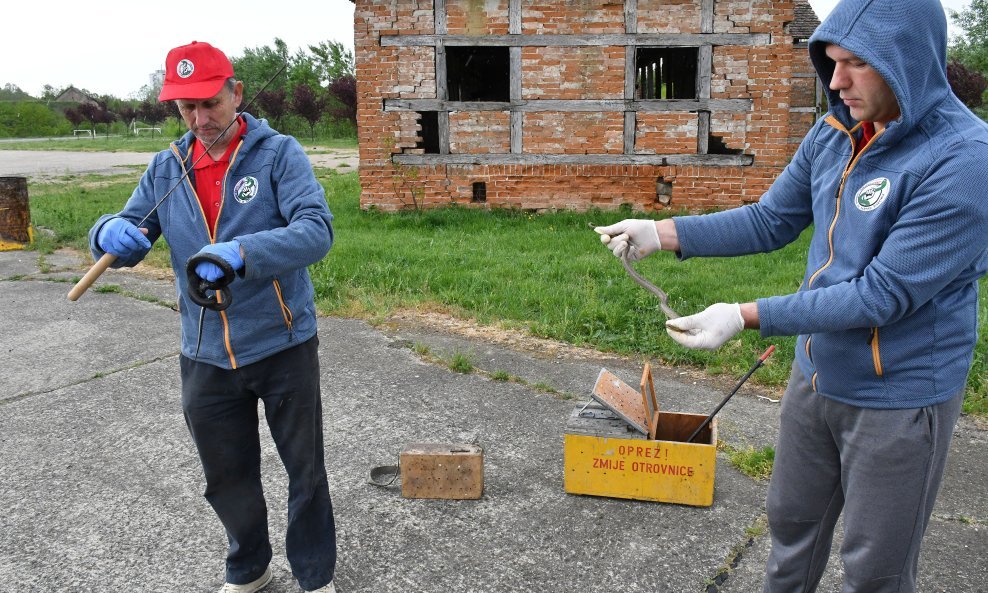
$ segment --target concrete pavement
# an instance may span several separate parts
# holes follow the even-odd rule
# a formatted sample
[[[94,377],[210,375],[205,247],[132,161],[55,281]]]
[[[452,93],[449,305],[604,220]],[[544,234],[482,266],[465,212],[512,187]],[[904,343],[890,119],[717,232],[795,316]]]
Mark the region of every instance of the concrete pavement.
[[[766,484],[739,474],[722,454],[718,456],[714,505],[706,508],[567,495],[563,490],[562,435],[572,406],[585,400],[602,365],[636,385],[642,361],[611,357],[545,342],[513,341],[402,318],[377,326],[353,319],[321,318],[320,347],[328,472],[338,525],[339,555],[337,582],[339,593],[456,592],[698,592],[745,593],[759,590],[769,539],[762,529]],[[226,537],[204,499],[201,469],[181,416],[178,368],[178,323],[171,282],[112,270],[76,303],[67,301],[68,281],[85,271],[77,254],[0,253],[0,357],[0,592],[215,591],[222,582]],[[988,591],[984,558],[988,555],[988,458],[984,455],[988,431],[970,418],[960,419],[944,484],[925,543],[920,570],[921,593]],[[478,442],[485,450],[485,493],[479,501],[405,500],[397,488],[380,488],[366,483],[371,466],[394,463],[404,443],[427,442]],[[720,438],[736,447],[773,443],[779,406],[746,387],[719,413]],[[284,554],[286,479],[262,418],[263,471],[274,555],[272,593],[296,591]],[[710,411],[725,394],[720,387],[681,370],[659,369],[656,386],[663,409],[699,413]],[[528,383],[498,382],[481,373],[459,374],[432,360],[465,353],[482,372],[504,371]],[[833,556],[820,592],[840,592],[840,561]],[[556,395],[529,386],[538,384],[553,387]]]

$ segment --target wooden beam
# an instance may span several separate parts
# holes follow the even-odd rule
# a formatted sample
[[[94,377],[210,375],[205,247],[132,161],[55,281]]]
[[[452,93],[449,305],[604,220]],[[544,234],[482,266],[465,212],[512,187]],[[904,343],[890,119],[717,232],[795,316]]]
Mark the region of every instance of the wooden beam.
[[[449,112],[440,112],[437,114],[438,124],[439,146],[441,155],[448,155],[450,151],[449,132]]]
[[[628,34],[637,34],[637,0],[625,0],[624,4],[625,32]]]
[[[697,154],[706,155],[709,150],[710,122],[710,111],[699,111],[698,116],[697,145]]]
[[[444,35],[448,33],[447,15],[446,8],[446,0],[433,0],[434,4],[434,19],[435,33],[438,35]]]
[[[510,113],[510,150],[512,154],[520,154],[523,150],[523,128],[524,114],[521,112],[514,111]]]
[[[510,47],[509,51],[510,69],[510,98],[513,105],[522,102],[522,68],[521,47]],[[522,152],[523,138],[523,125],[524,117],[521,111],[510,111],[510,123],[509,136],[511,153],[517,154]],[[521,0],[511,0],[517,5]]]
[[[713,33],[714,29],[714,0],[702,0],[701,7],[701,33]]]
[[[760,46],[769,45],[772,35],[765,33],[708,33],[697,34],[635,34],[577,35],[502,35],[480,36],[454,35],[384,35],[379,38],[382,46],[412,47],[417,46],[435,46],[442,42],[449,46],[512,46],[535,47],[564,46],[619,46],[696,47],[706,44],[715,45]]]
[[[384,99],[384,111],[500,111],[543,112],[547,111],[570,112],[688,112],[706,111],[742,113],[752,110],[752,99],[727,99],[625,100],[556,100],[550,99],[501,102],[467,102],[436,99]]]
[[[712,52],[713,46],[706,44],[698,47],[697,86],[697,95],[698,99],[709,99],[711,95],[712,63]]]
[[[635,87],[637,74],[636,69],[637,51],[635,47],[628,45],[625,49],[625,79],[624,98],[627,100],[635,100]]]
[[[636,112],[630,111],[624,113],[624,133],[623,142],[624,140],[623,150],[624,154],[634,154],[635,150],[636,131],[637,121],[637,116]]]
[[[508,4],[509,18],[509,34],[514,35],[521,34],[522,28],[522,13],[521,0],[509,0]]]
[[[448,165],[464,165],[468,166],[499,165],[646,165],[669,166],[689,165],[706,166],[748,166],[753,164],[753,157],[749,155],[707,155],[681,154],[654,155],[640,154],[520,154],[482,154],[392,154],[392,162],[413,166]]]

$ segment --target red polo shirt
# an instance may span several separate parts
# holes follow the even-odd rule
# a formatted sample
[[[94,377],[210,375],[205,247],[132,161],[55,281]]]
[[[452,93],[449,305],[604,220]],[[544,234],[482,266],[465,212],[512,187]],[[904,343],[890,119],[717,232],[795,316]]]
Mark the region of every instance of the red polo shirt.
[[[194,165],[196,193],[203,212],[211,236],[214,235],[215,225],[223,199],[223,182],[229,166],[231,155],[240,143],[240,139],[247,133],[247,123],[241,116],[238,120],[239,129],[222,157],[215,161],[208,153],[203,156],[206,147],[200,140],[196,139],[193,146],[193,159]]]

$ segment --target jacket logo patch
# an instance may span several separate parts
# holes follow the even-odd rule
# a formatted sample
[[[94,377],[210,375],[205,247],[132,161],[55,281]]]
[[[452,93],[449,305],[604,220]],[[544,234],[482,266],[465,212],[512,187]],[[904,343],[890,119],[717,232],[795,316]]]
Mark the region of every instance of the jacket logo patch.
[[[253,199],[257,194],[258,188],[258,184],[257,179],[251,176],[247,176],[240,179],[236,184],[234,188],[234,198],[240,203],[247,203]]]
[[[889,194],[891,189],[890,181],[886,178],[877,178],[870,181],[860,188],[855,195],[854,201],[855,205],[859,210],[867,212],[876,209],[882,204]]]

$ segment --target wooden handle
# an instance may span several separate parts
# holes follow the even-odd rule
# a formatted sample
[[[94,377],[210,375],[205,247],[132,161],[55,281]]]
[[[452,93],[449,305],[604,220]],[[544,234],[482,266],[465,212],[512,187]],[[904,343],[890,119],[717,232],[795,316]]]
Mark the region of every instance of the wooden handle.
[[[109,253],[105,253],[89,270],[71,290],[68,294],[69,301],[76,301],[95,282],[98,277],[110,267],[118,257]]]

